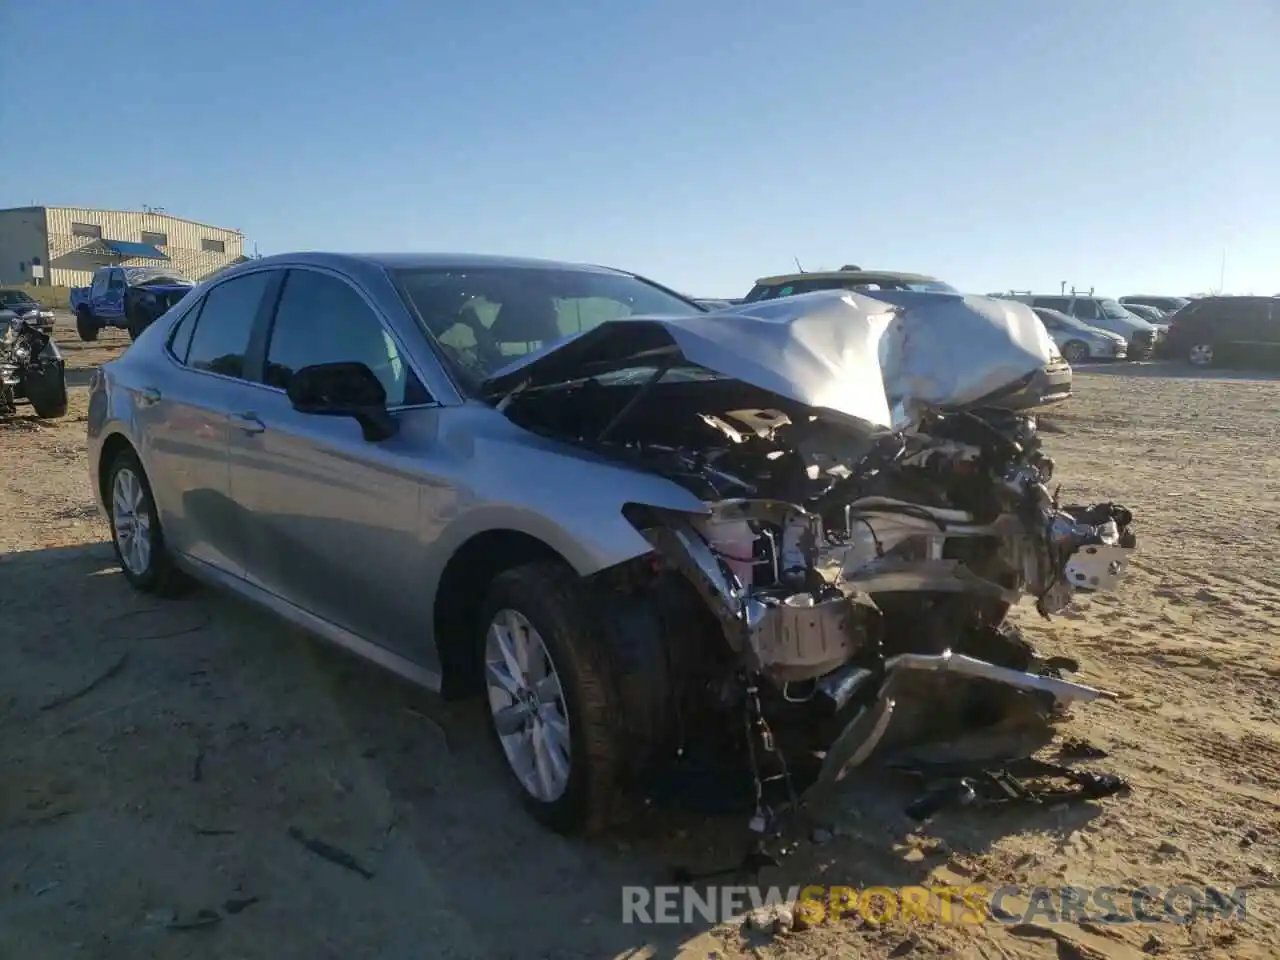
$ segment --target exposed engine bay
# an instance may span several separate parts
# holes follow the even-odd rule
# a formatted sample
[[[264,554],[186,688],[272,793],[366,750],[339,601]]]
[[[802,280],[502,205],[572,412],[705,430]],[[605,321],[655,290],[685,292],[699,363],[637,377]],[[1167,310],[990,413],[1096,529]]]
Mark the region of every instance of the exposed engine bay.
[[[697,516],[632,505],[627,517],[654,547],[650,561],[609,586],[665,609],[663,671],[648,683],[664,688],[635,712],[650,718],[644,738],[658,755],[685,750],[688,730],[712,726],[688,718],[720,715],[734,733],[719,749],[748,753],[758,799],[770,777],[791,782],[804,756],[813,759],[807,789],[830,786],[879,751],[953,740],[967,728],[993,728],[1014,715],[1044,724],[1070,702],[1093,700],[1106,693],[1062,678],[1069,661],[1042,661],[1005,620],[1009,608],[1028,595],[1045,618],[1064,610],[1076,592],[1115,590],[1135,545],[1130,511],[1113,503],[1063,507],[1049,488],[1055,465],[1041,449],[1033,396],[1002,404],[987,382],[969,402],[943,404],[895,394],[884,385],[902,381],[882,358],[896,355],[897,373],[911,366],[911,330],[902,313],[847,293],[841,299],[773,305],[770,318],[740,317],[745,345],[722,363],[674,330],[665,348],[651,329],[641,351],[578,349],[593,360],[538,378],[535,363],[505,377],[498,405],[515,424],[669,479],[699,496],[708,512]],[[881,400],[841,409],[806,403],[803,398],[837,389],[811,381],[780,393],[768,376],[742,377],[753,319],[774,339],[781,321],[843,320],[854,332],[839,375],[861,377],[844,395]],[[1003,368],[1020,390],[1052,353],[1036,354],[1013,324]],[[847,369],[863,343],[861,368]]]

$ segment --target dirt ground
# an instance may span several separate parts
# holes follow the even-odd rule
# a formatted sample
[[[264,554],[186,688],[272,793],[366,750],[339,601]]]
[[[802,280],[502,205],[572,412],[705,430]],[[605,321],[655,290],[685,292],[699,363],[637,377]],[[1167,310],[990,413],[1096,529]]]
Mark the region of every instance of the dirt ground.
[[[1077,396],[1050,419],[1064,431],[1048,439],[1068,501],[1110,497],[1130,505],[1139,520],[1140,551],[1121,594],[1087,601],[1049,624],[1022,610],[1020,620],[1042,649],[1079,658],[1083,681],[1119,691],[1122,699],[1079,706],[1064,731],[1108,752],[1095,766],[1129,777],[1133,793],[1078,808],[948,811],[921,829],[900,812],[912,794],[902,782],[867,773],[824,814],[826,832],[759,878],[761,884],[980,884],[1248,887],[1247,920],[1123,926],[1071,921],[973,925],[867,924],[855,918],[779,935],[758,935],[739,924],[711,928],[638,926],[621,922],[621,885],[665,883],[672,864],[710,862],[730,848],[736,825],[656,812],[604,842],[567,841],[535,828],[508,794],[473,705],[448,706],[208,589],[182,601],[156,602],[133,594],[117,571],[88,487],[84,450],[85,383],[90,369],[125,348],[124,334],[109,332],[94,346],[61,337],[74,387],[71,413],[57,423],[18,418],[0,428],[0,958],[124,958],[713,957],[1280,957],[1280,815],[1280,566],[1280,384],[1274,377],[1195,374],[1149,365],[1078,372]],[[321,858],[298,841],[298,832],[347,852],[362,873]]]

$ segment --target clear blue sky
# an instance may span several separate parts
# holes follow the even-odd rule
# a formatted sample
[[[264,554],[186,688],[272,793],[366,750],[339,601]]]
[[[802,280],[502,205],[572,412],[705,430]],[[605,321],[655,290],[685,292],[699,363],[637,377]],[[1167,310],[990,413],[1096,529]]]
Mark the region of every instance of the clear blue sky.
[[[908,0],[746,3],[737,0],[562,3],[227,0],[215,4],[146,0],[15,2],[0,4],[6,55],[0,68],[2,120],[27,132],[0,149],[0,207],[33,203],[125,208],[159,204],[175,214],[242,229],[266,253],[297,249],[477,251],[589,260],[633,269],[697,295],[742,295],[759,274],[848,263],[933,273],[967,290],[1056,289],[1061,280],[1109,293],[1202,291],[1216,285],[1224,245],[1228,291],[1280,292],[1280,0]]]

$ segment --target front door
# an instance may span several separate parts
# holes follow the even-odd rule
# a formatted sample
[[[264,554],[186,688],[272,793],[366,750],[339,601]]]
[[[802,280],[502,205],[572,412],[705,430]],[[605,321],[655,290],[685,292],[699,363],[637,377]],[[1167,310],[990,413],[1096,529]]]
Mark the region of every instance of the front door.
[[[322,362],[355,361],[365,362],[385,385],[390,409],[427,406],[429,398],[370,303],[341,276],[316,269],[296,268],[288,271],[273,322],[268,327],[262,380],[241,410],[233,411],[229,433],[231,496],[253,518],[253,534],[246,567],[249,581],[361,637],[406,655],[421,648],[421,638],[405,631],[406,624],[420,623],[424,612],[419,513],[422,488],[419,475],[423,439],[432,435],[436,412],[428,408],[399,413],[401,432],[385,442],[367,442],[353,419],[300,414],[293,409],[284,390],[293,371]]]
[[[228,461],[228,415],[244,401],[244,364],[254,323],[273,275],[265,271],[237,277],[216,285],[180,317],[169,336],[165,361],[170,369],[158,368],[154,383],[146,383],[134,399],[141,435],[149,438],[143,459],[170,546],[181,553],[235,575],[242,575],[246,521],[230,496]]]
[[[112,268],[108,273],[108,280],[104,294],[100,302],[94,305],[95,313],[101,317],[108,318],[115,318],[123,316],[126,285],[126,277],[122,268]]]

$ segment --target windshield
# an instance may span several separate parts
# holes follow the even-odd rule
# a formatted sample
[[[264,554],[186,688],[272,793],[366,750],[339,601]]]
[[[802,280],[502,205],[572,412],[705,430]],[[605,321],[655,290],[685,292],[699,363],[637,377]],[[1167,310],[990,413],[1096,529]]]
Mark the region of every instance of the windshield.
[[[1100,300],[1099,307],[1103,316],[1112,319],[1133,319],[1136,315],[1130,313],[1120,304],[1114,300]]]
[[[24,292],[12,290],[0,291],[0,304],[7,305],[25,305],[37,303],[36,301]]]
[[[586,269],[543,267],[487,267],[475,269],[420,268],[391,271],[404,296],[438,345],[464,387],[474,391],[485,380],[520,356],[593,328],[606,321],[633,316],[685,316],[705,313],[701,308],[674,293],[631,275]]]

